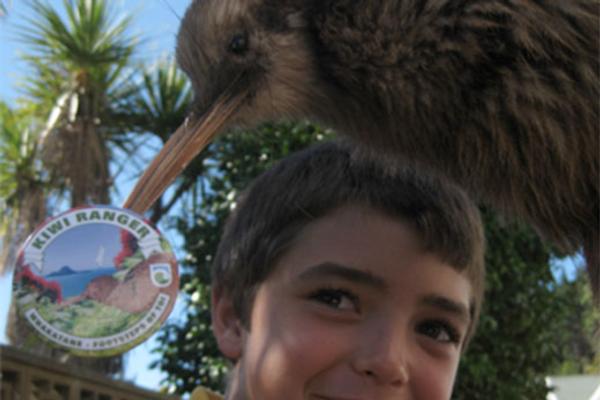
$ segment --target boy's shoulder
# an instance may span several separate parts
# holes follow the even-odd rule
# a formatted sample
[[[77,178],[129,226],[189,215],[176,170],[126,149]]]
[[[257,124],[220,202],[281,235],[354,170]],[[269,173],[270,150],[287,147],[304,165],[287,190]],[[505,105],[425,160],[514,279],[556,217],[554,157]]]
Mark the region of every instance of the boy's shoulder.
[[[190,399],[191,400],[223,400],[223,397],[220,395],[202,387],[197,387],[192,393]]]

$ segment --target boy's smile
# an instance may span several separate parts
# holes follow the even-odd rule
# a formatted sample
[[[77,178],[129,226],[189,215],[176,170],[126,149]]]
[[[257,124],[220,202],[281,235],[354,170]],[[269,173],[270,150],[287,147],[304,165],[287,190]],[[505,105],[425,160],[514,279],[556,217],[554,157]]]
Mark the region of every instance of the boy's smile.
[[[469,300],[471,295],[470,285],[463,275],[420,249],[418,237],[401,221],[364,206],[346,205],[307,225],[276,264],[272,274],[258,287],[249,320],[249,329],[244,328],[232,312],[230,301],[225,296],[216,298],[213,307],[215,318],[215,333],[224,354],[237,361],[236,374],[226,399],[281,400],[409,400],[446,400],[450,398],[464,338],[470,324]]]

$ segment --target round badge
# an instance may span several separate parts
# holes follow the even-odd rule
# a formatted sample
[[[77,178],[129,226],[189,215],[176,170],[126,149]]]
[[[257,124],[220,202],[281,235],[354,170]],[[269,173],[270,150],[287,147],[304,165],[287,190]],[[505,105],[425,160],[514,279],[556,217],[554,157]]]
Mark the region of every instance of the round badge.
[[[178,291],[179,278],[176,260],[169,244],[150,223],[131,211],[107,206],[95,206],[73,209],[44,223],[26,241],[19,254],[14,276],[14,297],[21,315],[39,335],[54,344],[82,356],[108,356],[122,353],[142,342],[160,327],[173,308]]]

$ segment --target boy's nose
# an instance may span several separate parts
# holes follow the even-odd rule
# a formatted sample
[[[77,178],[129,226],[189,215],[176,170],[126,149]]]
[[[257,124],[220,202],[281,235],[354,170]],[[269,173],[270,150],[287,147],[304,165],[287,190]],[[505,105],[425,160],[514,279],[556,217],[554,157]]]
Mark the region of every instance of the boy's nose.
[[[355,355],[353,362],[353,368],[359,374],[373,380],[377,385],[388,385],[399,387],[407,384],[410,380],[407,356],[409,351],[406,341],[406,334],[403,334],[400,329],[395,329],[388,325],[387,327],[371,332],[363,337]]]

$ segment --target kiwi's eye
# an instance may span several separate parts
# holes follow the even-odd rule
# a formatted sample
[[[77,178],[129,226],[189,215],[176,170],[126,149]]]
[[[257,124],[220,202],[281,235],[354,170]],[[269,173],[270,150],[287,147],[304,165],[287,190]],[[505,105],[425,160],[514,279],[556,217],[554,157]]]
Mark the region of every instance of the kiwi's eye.
[[[243,34],[237,34],[232,37],[228,47],[229,51],[235,54],[240,55],[244,54],[248,49],[248,40],[247,35]]]

